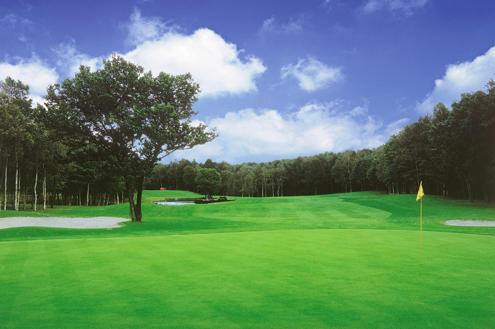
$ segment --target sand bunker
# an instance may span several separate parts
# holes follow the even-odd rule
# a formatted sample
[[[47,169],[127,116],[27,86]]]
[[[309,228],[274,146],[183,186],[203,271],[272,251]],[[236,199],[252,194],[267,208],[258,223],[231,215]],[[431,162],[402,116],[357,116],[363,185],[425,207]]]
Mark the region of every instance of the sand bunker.
[[[62,228],[85,229],[92,229],[115,228],[122,227],[118,223],[127,221],[131,221],[129,219],[112,217],[79,218],[49,217],[10,217],[8,218],[0,218],[0,229],[19,227],[49,227]]]
[[[444,223],[444,225],[457,226],[469,226],[488,227],[495,227],[495,220],[449,220]]]

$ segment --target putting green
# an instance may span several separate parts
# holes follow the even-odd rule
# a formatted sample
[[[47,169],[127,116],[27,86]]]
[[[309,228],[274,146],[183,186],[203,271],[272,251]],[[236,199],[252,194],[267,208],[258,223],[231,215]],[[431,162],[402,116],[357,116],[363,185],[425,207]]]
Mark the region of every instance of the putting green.
[[[423,232],[423,265],[419,266],[419,232],[403,230],[353,229],[314,229],[310,230],[282,230],[158,236],[133,236],[102,239],[96,238],[0,242],[0,328],[103,328],[122,327],[129,328],[158,327],[181,328],[462,328],[492,328],[495,323],[495,295],[492,290],[495,274],[495,236],[438,232]]]

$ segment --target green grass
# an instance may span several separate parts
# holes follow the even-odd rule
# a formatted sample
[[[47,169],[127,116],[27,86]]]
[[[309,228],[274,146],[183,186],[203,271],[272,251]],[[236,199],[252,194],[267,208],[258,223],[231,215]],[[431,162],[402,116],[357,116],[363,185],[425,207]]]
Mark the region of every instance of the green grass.
[[[234,202],[208,205],[156,206],[152,201],[175,197],[195,197],[188,192],[146,191],[143,223],[127,223],[121,228],[109,230],[81,230],[38,228],[18,228],[0,231],[0,328],[140,328],[144,327],[191,328],[493,328],[495,324],[495,261],[495,228],[453,227],[441,225],[447,219],[495,219],[495,209],[492,205],[426,196],[424,202],[423,265],[419,266],[419,204],[413,195],[389,195],[374,193],[361,193],[306,197],[268,198],[239,198]],[[79,217],[104,216],[128,217],[128,204],[105,207],[58,207],[37,213],[44,215]],[[0,217],[35,214],[31,212],[0,212]]]

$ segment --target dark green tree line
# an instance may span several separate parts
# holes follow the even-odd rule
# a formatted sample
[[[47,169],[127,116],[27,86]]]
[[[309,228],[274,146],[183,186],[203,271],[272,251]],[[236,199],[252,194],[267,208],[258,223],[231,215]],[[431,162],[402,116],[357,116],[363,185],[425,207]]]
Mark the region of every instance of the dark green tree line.
[[[427,193],[447,196],[490,201],[495,190],[495,82],[489,81],[486,91],[462,94],[460,100],[452,103],[452,110],[448,110],[444,104],[440,103],[433,108],[432,112],[405,126],[382,146],[372,150],[365,149],[356,151],[350,150],[338,153],[326,153],[313,156],[274,161],[266,163],[246,163],[239,165],[219,164],[208,160],[203,164],[193,163],[196,170],[204,167],[215,168],[222,173],[221,193],[231,195],[267,197],[272,196],[321,194],[373,190],[385,190],[391,193],[416,193],[421,180]],[[182,160],[159,166],[165,174],[163,184],[168,188],[178,187],[195,191],[196,187],[184,183],[183,170],[187,160]]]
[[[197,177],[205,169],[214,169],[221,179],[214,192],[224,195],[260,197],[325,194],[372,190],[383,190],[392,193],[415,193],[422,180],[425,193],[490,201],[495,191],[495,83],[489,80],[485,91],[462,94],[459,100],[452,103],[450,111],[443,103],[436,104],[432,112],[405,126],[378,149],[350,150],[338,153],[328,152],[312,156],[258,163],[230,164],[209,159],[203,163],[184,159],[166,164],[158,163],[159,159],[177,149],[186,148],[212,140],[214,133],[206,133],[205,126],[189,127],[193,104],[199,91],[189,75],[175,77],[164,74],[153,77],[141,68],[114,56],[101,71],[91,72],[82,66],[75,78],[49,88],[46,107],[32,108],[28,97],[29,88],[18,81],[6,79],[0,92],[0,150],[2,207],[16,209],[26,204],[26,197],[21,201],[21,196],[31,195],[35,201],[39,192],[44,204],[104,205],[124,197],[132,201],[135,194],[139,197],[130,207],[137,221],[140,217],[139,200],[142,189],[177,189],[202,192]]]

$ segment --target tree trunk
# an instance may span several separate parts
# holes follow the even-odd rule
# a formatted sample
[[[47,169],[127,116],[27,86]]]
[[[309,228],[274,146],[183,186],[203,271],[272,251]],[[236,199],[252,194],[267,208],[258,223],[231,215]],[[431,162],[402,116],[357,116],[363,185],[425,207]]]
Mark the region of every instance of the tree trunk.
[[[37,186],[38,174],[38,170],[36,170],[35,178],[34,191],[34,195],[33,210],[36,211],[37,203]]]
[[[465,176],[465,182],[467,190],[469,197],[470,202],[473,202],[473,196],[470,180],[468,176]]]
[[[43,188],[43,210],[46,210],[47,193],[46,186],[46,170],[44,171]]]
[[[15,178],[14,197],[14,210],[17,211],[19,210],[19,167],[17,157],[16,155],[16,164],[15,169],[16,169],[15,174]]]
[[[86,206],[89,206],[89,202],[90,194],[89,195],[90,184],[88,183],[87,187],[87,191],[86,195],[87,197],[86,202]]]
[[[142,218],[141,210],[142,188],[143,179],[139,178],[136,204],[135,205],[134,198],[134,188],[132,188],[132,184],[126,182],[126,186],[128,193],[129,200],[130,214],[131,218],[133,222],[141,222],[141,216]]]
[[[23,199],[23,210],[27,209],[26,208],[27,202],[27,191],[26,184],[24,188]]]
[[[133,222],[136,221],[136,215],[135,208],[133,191],[132,189],[128,189],[128,194],[130,210],[130,215]]]
[[[136,215],[136,222],[141,222],[142,218],[141,204],[142,202],[142,194],[143,188],[144,176],[140,176],[139,179],[137,189],[137,194],[135,211]]]
[[[5,167],[4,188],[4,210],[7,210],[7,186],[8,168],[8,159],[6,159]]]

